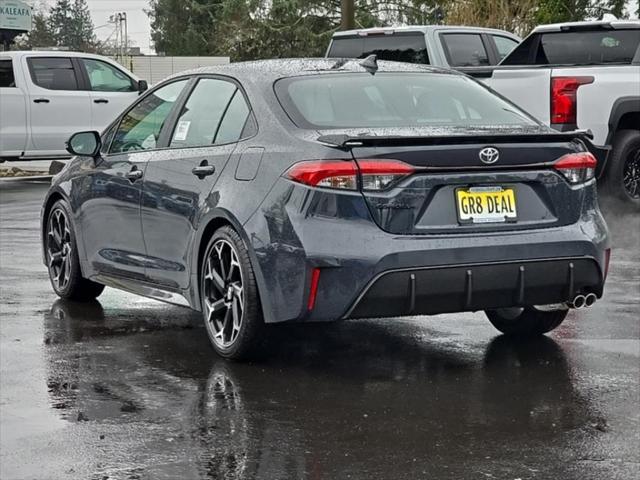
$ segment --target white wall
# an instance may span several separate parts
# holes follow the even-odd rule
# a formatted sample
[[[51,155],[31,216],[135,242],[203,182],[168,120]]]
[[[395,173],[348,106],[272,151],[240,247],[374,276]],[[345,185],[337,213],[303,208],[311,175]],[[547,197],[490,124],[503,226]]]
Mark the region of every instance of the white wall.
[[[153,56],[134,56],[130,57],[126,57],[123,62],[119,59],[116,60],[140,78],[148,81],[150,85],[156,84],[170,75],[194,68],[227,64],[231,61],[229,57],[185,57]]]

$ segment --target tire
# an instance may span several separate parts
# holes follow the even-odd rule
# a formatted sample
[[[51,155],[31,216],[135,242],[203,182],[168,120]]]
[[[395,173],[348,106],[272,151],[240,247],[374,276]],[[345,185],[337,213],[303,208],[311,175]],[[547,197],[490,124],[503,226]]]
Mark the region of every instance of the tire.
[[[564,320],[567,316],[568,310],[563,310],[545,311],[539,310],[534,307],[526,307],[522,308],[508,308],[493,310],[487,310],[485,313],[492,324],[495,328],[506,335],[517,337],[532,337],[542,335],[551,331],[558,327]]]
[[[82,277],[75,233],[73,227],[70,210],[66,202],[59,200],[52,207],[48,215],[45,231],[43,247],[50,280],[53,289],[58,296],[64,299],[85,302],[94,300],[104,291],[104,286]]]
[[[213,348],[222,357],[234,360],[246,360],[258,356],[262,351],[264,324],[255,276],[247,248],[238,233],[227,225],[217,230],[208,242],[200,267],[200,284],[201,302],[205,326]]]
[[[604,185],[604,189],[606,193],[640,208],[640,131],[632,130],[621,130],[615,134],[612,144],[612,150],[608,162]]]

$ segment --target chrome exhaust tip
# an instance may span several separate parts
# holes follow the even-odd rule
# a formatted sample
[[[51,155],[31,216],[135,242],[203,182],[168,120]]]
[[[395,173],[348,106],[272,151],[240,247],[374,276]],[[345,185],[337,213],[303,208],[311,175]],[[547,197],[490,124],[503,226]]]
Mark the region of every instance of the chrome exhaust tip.
[[[597,296],[593,293],[589,293],[585,298],[585,305],[586,307],[590,307],[595,304],[597,300]]]
[[[586,297],[583,295],[577,295],[573,300],[571,304],[571,306],[575,309],[580,309],[584,307],[586,303]]]

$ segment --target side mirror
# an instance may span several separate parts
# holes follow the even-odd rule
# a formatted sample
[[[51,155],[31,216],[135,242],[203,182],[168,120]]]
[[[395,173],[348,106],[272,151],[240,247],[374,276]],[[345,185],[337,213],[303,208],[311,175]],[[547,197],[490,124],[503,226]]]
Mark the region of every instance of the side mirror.
[[[141,80],[139,81],[138,82],[138,90],[139,94],[141,94],[145,92],[149,88],[148,83],[146,80]]]
[[[98,157],[102,146],[100,134],[95,131],[88,131],[86,132],[80,132],[72,135],[66,144],[67,151],[73,155],[80,156],[86,156],[96,158]]]

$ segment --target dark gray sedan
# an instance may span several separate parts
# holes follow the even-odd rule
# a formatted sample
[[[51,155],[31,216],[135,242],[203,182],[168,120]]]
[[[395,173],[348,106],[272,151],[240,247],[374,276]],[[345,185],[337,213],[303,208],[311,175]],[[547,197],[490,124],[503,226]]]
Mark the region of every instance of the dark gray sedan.
[[[67,147],[76,157],[55,179],[42,207],[44,255],[53,287],[59,296],[80,301],[96,298],[106,285],[202,311],[212,344],[220,356],[242,359],[256,352],[265,336],[265,324],[485,310],[491,323],[508,335],[541,335],[560,325],[570,308],[590,307],[603,293],[610,253],[607,228],[598,207],[595,178],[596,161],[586,134],[552,132],[518,108],[463,74],[423,66],[386,62],[366,60],[277,60],[235,64],[184,73],[166,80],[140,98],[103,133],[82,132],[72,136]]]

